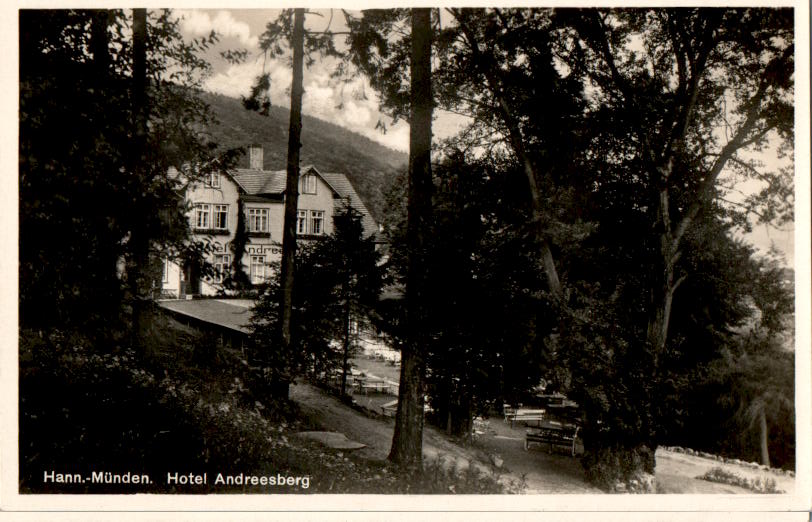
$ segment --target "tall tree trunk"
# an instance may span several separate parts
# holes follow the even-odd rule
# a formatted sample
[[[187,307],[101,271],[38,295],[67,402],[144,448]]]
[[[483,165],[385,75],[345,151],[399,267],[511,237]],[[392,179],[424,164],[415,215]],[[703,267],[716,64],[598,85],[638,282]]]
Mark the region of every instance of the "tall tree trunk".
[[[450,10],[460,24],[467,39],[474,59],[497,105],[501,119],[508,131],[508,139],[511,147],[519,160],[528,183],[528,187],[531,197],[534,226],[534,235],[540,250],[540,263],[545,275],[550,293],[558,304],[563,304],[563,291],[546,231],[545,211],[537,176],[537,169],[525,147],[525,140],[517,118],[504,94],[509,88],[500,73],[499,66],[490,55],[486,56],[480,49],[479,42],[473,29],[468,23],[468,10],[460,9]]]
[[[291,326],[293,302],[294,274],[296,246],[296,232],[300,153],[301,144],[303,80],[304,8],[296,8],[294,12],[294,25],[291,44],[293,51],[293,72],[291,90],[291,99],[288,150],[287,155],[287,173],[285,195],[281,270],[281,305],[280,348],[283,353],[291,353]],[[280,389],[286,390],[287,386]]]
[[[763,406],[759,412],[759,428],[761,460],[762,464],[769,467],[770,463],[768,441],[768,429],[766,417],[766,413]]]
[[[647,328],[647,339],[654,355],[654,367],[658,369],[660,358],[665,350],[668,334],[671,307],[675,288],[674,278],[678,244],[674,237],[670,217],[669,193],[667,188],[662,188],[658,193],[656,220],[656,227],[658,232],[659,254],[656,260],[655,279],[651,288],[649,316]],[[667,184],[671,168],[659,169]]]
[[[110,41],[108,30],[114,20],[113,11],[100,9],[92,11],[90,49],[92,53],[93,75],[97,98],[101,104],[109,103],[110,72]],[[104,159],[95,157],[94,161],[101,159],[102,163],[109,160],[105,145],[111,134],[110,125],[106,111],[99,111],[94,119],[96,148],[90,154],[105,155]],[[118,283],[119,260],[120,250],[106,242],[105,255],[109,261],[107,274],[97,274],[105,281]],[[103,308],[109,319],[120,309],[119,294],[110,292],[106,292]],[[98,328],[97,334],[104,343],[108,342],[113,332],[108,328]]]
[[[112,12],[107,10],[94,10],[91,27],[91,51],[93,55],[93,64],[97,74],[100,75],[95,79],[100,82],[104,82],[109,74],[110,55],[109,50],[109,43],[108,28],[112,20]]]
[[[407,240],[409,253],[406,288],[406,339],[402,348],[400,383],[394,434],[389,459],[406,467],[417,467],[422,465],[422,437],[424,418],[424,387],[425,369],[424,350],[426,337],[424,316],[425,312],[425,232],[429,223],[431,208],[431,128],[433,101],[431,87],[431,10],[427,8],[412,9],[412,42],[410,72],[411,76],[411,92],[409,182]]]
[[[147,179],[147,161],[148,107],[147,98],[148,80],[146,68],[147,24],[147,13],[145,8],[133,9],[133,93],[132,97],[134,136],[132,158],[132,173],[135,177],[136,190],[141,191],[146,189]],[[128,273],[128,281],[132,302],[132,324],[133,343],[142,354],[146,354],[146,335],[149,328],[148,320],[149,290],[149,243],[148,230],[137,224],[131,228],[129,242],[131,255]],[[136,193],[134,211],[139,212],[141,201]]]
[[[350,305],[349,292],[347,288],[347,282],[345,279],[343,292],[344,296],[344,305],[342,321],[343,333],[343,343],[342,350],[343,354],[342,365],[342,377],[340,395],[343,400],[346,395],[346,389],[347,375],[349,371],[350,339]],[[349,278],[349,273],[345,273],[345,277]]]

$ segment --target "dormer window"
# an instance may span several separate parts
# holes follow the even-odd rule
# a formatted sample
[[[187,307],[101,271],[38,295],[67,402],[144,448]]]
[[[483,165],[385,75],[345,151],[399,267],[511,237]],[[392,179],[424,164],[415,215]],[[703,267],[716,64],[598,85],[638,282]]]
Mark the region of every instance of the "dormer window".
[[[221,184],[220,183],[220,173],[218,172],[212,172],[210,175],[209,181],[209,185],[213,188],[220,188]]]
[[[308,174],[301,177],[300,188],[300,193],[305,194],[316,194],[316,176],[312,174]]]

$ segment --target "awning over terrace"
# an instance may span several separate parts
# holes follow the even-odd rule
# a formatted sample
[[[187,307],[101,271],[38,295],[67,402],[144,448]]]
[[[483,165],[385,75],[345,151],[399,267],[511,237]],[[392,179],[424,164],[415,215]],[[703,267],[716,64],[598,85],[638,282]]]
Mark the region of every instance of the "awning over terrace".
[[[248,328],[252,314],[250,307],[243,301],[236,300],[204,299],[197,300],[175,300],[159,301],[159,305],[173,313],[199,322],[206,323],[244,334],[251,332]]]

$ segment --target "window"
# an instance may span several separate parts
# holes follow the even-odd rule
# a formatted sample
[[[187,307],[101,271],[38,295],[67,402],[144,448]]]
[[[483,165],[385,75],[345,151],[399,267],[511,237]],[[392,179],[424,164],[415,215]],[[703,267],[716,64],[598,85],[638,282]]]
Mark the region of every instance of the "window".
[[[214,221],[213,228],[218,229],[227,229],[228,205],[214,205]]]
[[[213,172],[210,174],[209,185],[214,188],[219,188],[220,186],[220,173],[218,172]]]
[[[250,279],[252,284],[260,284],[264,282],[266,277],[266,273],[265,256],[258,256],[252,255],[250,258]]]
[[[249,209],[249,232],[268,232],[268,209]]]
[[[302,235],[307,233],[307,228],[306,224],[307,218],[307,210],[298,210],[297,217],[297,234],[302,234]]]
[[[307,174],[301,178],[300,187],[300,192],[306,194],[316,194],[316,176],[311,174]]]
[[[169,280],[169,263],[168,259],[164,259],[163,261],[162,274],[162,282],[166,284]]]
[[[210,205],[206,204],[196,204],[194,208],[195,209],[194,220],[194,227],[198,229],[208,229],[210,226]]]
[[[324,211],[311,211],[310,214],[311,219],[310,228],[310,233],[314,235],[319,235],[323,234]]]
[[[229,268],[231,261],[231,256],[228,254],[214,254],[214,265],[215,273],[212,279],[217,282],[222,282],[225,274],[229,273]]]

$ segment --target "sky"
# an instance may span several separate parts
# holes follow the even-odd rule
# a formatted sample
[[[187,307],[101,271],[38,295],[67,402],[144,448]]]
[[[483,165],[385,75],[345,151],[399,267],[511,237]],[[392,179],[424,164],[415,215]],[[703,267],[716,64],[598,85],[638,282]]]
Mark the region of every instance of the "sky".
[[[181,10],[176,13],[183,17],[181,29],[185,35],[198,37],[206,35],[214,29],[220,36],[220,43],[206,56],[213,67],[213,75],[206,81],[206,88],[212,91],[234,97],[246,96],[255,78],[264,71],[269,73],[271,80],[270,102],[277,106],[289,107],[291,72],[289,64],[286,60],[266,59],[259,49],[258,41],[267,23],[275,19],[279,10]],[[343,86],[329,76],[336,62],[332,60],[318,60],[310,67],[306,68],[304,75],[304,85],[303,112],[358,132],[391,148],[403,151],[408,151],[408,125],[402,122],[391,126],[390,119],[378,112],[378,98],[365,79],[359,76],[350,83]],[[245,62],[234,65],[219,57],[219,51],[226,49],[244,49],[249,52]],[[309,29],[324,29],[327,25],[327,19],[311,15],[306,18]],[[388,126],[386,134],[374,128],[380,119]],[[339,30],[340,15],[333,19],[332,28]]]
[[[271,83],[270,97],[273,105],[289,107],[291,74],[290,65],[286,59],[266,59],[259,48],[259,39],[268,23],[276,18],[280,11],[271,9],[183,9],[174,11],[181,19],[180,28],[183,35],[189,38],[206,36],[213,30],[220,36],[220,41],[206,56],[214,71],[204,84],[207,90],[233,97],[247,96],[255,78],[264,71],[270,73]],[[303,112],[349,129],[396,150],[408,152],[408,123],[401,121],[393,124],[390,118],[378,110],[379,98],[364,77],[360,76],[343,85],[329,76],[336,62],[332,60],[317,60],[314,64],[304,70],[304,83]],[[794,228],[791,224],[778,229],[762,225],[742,236],[764,254],[773,246],[783,254],[787,266],[794,267]],[[465,124],[462,117],[446,113],[438,113],[432,129],[436,139],[452,135]],[[229,63],[219,55],[220,51],[244,49],[248,52],[247,60],[239,64]],[[330,19],[326,10],[324,16],[309,15],[306,19],[306,27],[313,30],[324,29]],[[341,30],[343,26],[341,15],[337,13],[331,21],[333,30]],[[385,133],[375,127],[379,121],[387,125]]]

